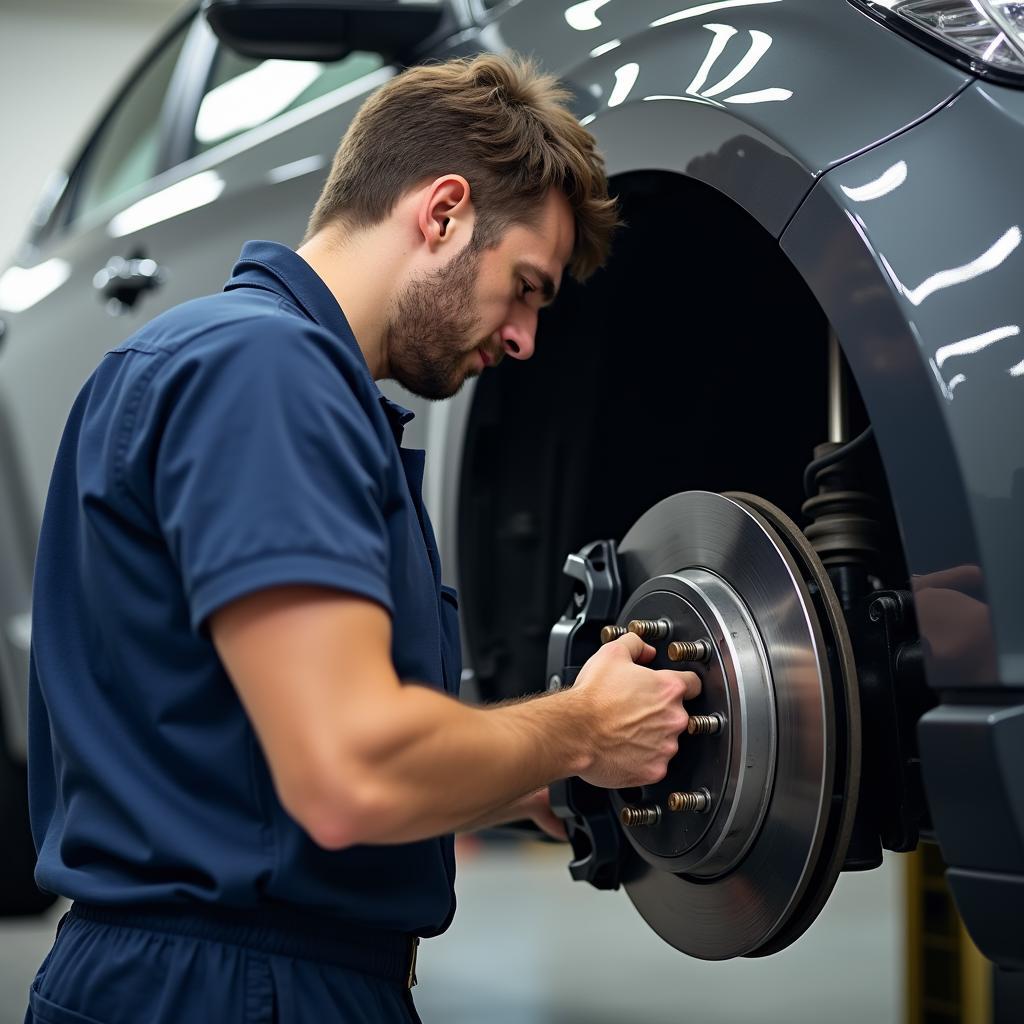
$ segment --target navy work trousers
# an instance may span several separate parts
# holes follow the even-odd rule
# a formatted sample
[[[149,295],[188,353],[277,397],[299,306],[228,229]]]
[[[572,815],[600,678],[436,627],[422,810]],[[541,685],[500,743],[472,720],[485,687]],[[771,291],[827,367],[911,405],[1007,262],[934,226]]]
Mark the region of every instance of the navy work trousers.
[[[370,971],[353,968],[351,956],[339,955],[328,943],[288,941],[290,937],[238,925],[214,927],[183,916],[130,915],[110,916],[76,907],[61,921],[56,939],[31,986],[25,1024],[249,1024],[414,1024],[419,1023],[400,965],[376,955],[369,958]]]

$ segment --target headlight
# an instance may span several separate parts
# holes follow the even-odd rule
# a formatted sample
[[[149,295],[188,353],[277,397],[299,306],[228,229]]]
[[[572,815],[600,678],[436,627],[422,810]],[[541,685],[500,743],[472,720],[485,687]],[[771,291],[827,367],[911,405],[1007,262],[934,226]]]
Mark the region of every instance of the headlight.
[[[1024,85],[1024,0],[850,0],[856,5],[866,10],[895,29],[976,74],[1019,86]]]

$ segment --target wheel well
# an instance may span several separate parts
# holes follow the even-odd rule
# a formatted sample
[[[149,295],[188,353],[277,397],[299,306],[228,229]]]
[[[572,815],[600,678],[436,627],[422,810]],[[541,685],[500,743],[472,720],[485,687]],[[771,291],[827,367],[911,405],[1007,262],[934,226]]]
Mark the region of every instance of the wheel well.
[[[810,291],[771,235],[730,199],[701,182],[666,172],[636,172],[615,180],[625,222],[607,266],[582,287],[566,278],[558,303],[541,318],[535,356],[527,363],[509,360],[480,378],[468,421],[458,502],[459,565],[467,649],[481,696],[493,700],[543,688],[547,633],[568,602],[571,587],[560,571],[567,555],[592,539],[620,538],[647,507],[681,490],[741,490],[761,495],[801,521],[802,473],[815,445],[826,440],[827,320]],[[868,422],[858,395],[851,396],[851,427],[856,430]],[[886,489],[879,466],[877,487]]]

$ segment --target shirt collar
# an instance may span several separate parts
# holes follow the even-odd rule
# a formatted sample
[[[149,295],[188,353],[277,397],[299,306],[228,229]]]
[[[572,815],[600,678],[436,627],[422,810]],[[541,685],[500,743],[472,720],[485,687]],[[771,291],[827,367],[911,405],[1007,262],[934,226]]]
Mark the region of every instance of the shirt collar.
[[[305,260],[289,247],[273,241],[256,240],[245,242],[224,291],[242,287],[256,287],[275,292],[294,301],[309,318],[327,330],[358,355],[358,364],[376,393],[399,440],[406,424],[414,418],[414,413],[385,396],[374,381],[345,315],[334,296],[322,279]]]

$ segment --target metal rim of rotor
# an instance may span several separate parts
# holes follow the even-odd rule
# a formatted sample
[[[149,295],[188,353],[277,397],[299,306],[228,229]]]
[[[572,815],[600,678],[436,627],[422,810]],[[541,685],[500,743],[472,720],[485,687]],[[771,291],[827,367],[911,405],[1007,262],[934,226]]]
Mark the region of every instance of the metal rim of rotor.
[[[845,762],[837,776],[834,788],[834,811],[824,843],[826,854],[821,857],[802,901],[794,910],[786,924],[774,937],[750,955],[763,956],[774,954],[796,941],[817,918],[835,887],[848,849],[857,809],[862,760],[862,735],[857,668],[843,610],[825,567],[803,532],[782,510],[758,496],[742,492],[726,492],[724,496],[741,503],[766,519],[791,547],[791,552],[816,587],[820,604],[819,613],[827,622],[832,640],[834,708],[837,715],[845,718],[836,732],[847,742],[840,753]]]
[[[771,954],[794,941],[817,916],[831,892],[844,859],[854,815],[859,774],[859,715],[852,655],[843,617],[826,571],[796,526],[778,509],[756,496],[690,491],[664,499],[641,517],[618,546],[625,590],[630,593],[655,576],[699,567],[721,577],[744,599],[771,657],[779,736],[774,786],[767,813],[743,860],[723,876],[708,880],[664,872],[632,853],[623,878],[628,895],[648,924],[670,944],[690,955],[710,960]],[[815,603],[808,580],[820,595]]]

